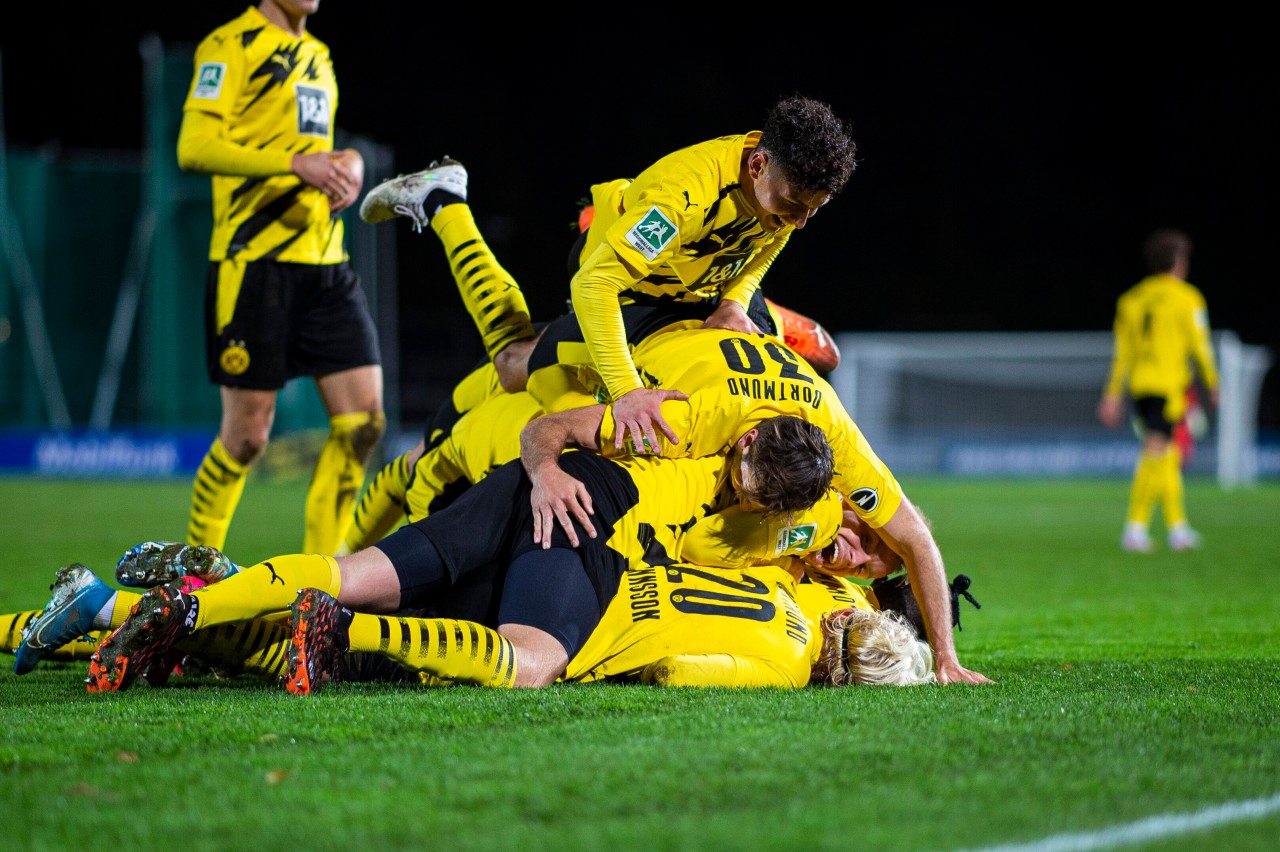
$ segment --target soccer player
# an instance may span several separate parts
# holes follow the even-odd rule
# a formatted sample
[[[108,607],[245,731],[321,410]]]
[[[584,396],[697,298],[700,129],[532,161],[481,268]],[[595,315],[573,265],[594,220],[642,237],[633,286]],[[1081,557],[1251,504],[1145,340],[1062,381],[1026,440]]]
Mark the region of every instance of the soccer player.
[[[825,103],[798,95],[776,102],[760,131],[717,138],[686,147],[660,159],[635,177],[592,186],[593,219],[585,232],[570,287],[577,332],[552,335],[559,345],[536,353],[528,335],[510,343],[498,363],[505,389],[529,388],[548,411],[560,410],[536,384],[534,372],[566,362],[560,350],[574,336],[585,345],[587,360],[602,377],[620,424],[619,437],[629,435],[639,446],[644,438],[656,445],[658,430],[677,440],[658,408],[675,391],[644,388],[627,345],[638,341],[634,324],[630,334],[620,306],[646,307],[650,329],[677,319],[698,319],[709,326],[753,333],[765,330],[748,312],[764,275],[793,234],[842,189],[855,168],[856,147],[844,122]],[[384,183],[370,192],[361,206],[361,216],[370,223],[407,215],[419,229],[429,224],[438,233],[470,212],[448,210],[466,199],[466,171],[461,165],[448,159],[436,167]],[[483,307],[464,292],[464,302],[484,330]],[[450,264],[462,262],[464,255],[449,252]],[[499,294],[504,288],[486,287],[485,294]]]
[[[410,608],[426,594],[452,586],[469,573],[496,564],[506,566],[502,615],[497,632],[476,624],[473,636],[500,652],[477,661],[489,667],[489,678],[522,686],[552,682],[598,621],[630,562],[669,558],[684,531],[708,515],[737,502],[767,515],[783,515],[812,507],[830,493],[831,451],[821,430],[795,417],[774,417],[742,435],[730,450],[698,459],[605,458],[596,451],[606,407],[596,406],[535,418],[522,436],[521,458],[496,469],[446,509],[397,531],[373,546],[345,557],[308,554],[277,557],[243,570],[218,583],[188,594],[163,586],[146,593],[123,624],[104,640],[90,662],[90,691],[118,691],[167,653],[178,638],[200,628],[251,619],[288,608],[299,589],[317,587],[351,608],[385,613]],[[826,544],[805,540],[803,548],[784,547],[776,556],[796,555]],[[579,536],[574,522],[590,513],[594,523]],[[469,650],[450,645],[442,651],[471,656]],[[564,509],[564,494],[572,495],[574,506]],[[565,444],[583,448],[562,453]]]
[[[1181,451],[1172,434],[1186,413],[1188,390],[1194,386],[1193,363],[1207,391],[1212,407],[1218,403],[1218,379],[1206,302],[1199,289],[1186,281],[1193,244],[1185,232],[1174,229],[1163,229],[1153,232],[1144,243],[1144,254],[1150,274],[1120,296],[1115,314],[1113,359],[1097,412],[1101,422],[1115,429],[1123,419],[1122,395],[1127,391],[1132,403],[1135,425],[1142,443],[1132,479],[1127,514],[1121,545],[1127,552],[1150,553],[1155,547],[1148,528],[1157,503],[1162,507],[1169,549],[1183,552],[1200,546],[1200,536],[1188,523],[1184,501]]]
[[[357,151],[332,151],[338,91],[328,47],[306,30],[308,16],[318,10],[319,0],[264,0],[213,31],[196,48],[194,75],[184,106],[177,147],[178,162],[183,170],[212,175],[214,224],[210,243],[205,316],[207,362],[210,380],[221,388],[221,427],[194,479],[187,542],[222,548],[249,471],[268,445],[279,389],[296,376],[313,376],[329,419],[330,434],[320,454],[306,499],[304,551],[333,554],[341,544],[371,453],[385,430],[379,345],[375,327],[358,278],[349,265],[340,213],[359,199],[364,169]]]

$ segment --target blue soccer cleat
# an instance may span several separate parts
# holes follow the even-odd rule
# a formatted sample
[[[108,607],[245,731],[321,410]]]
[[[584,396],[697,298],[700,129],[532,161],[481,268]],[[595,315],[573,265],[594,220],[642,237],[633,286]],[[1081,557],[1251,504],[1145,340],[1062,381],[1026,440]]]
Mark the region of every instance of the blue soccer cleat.
[[[14,668],[15,674],[22,675],[32,671],[42,659],[64,645],[93,631],[93,619],[116,592],[84,565],[72,564],[59,569],[51,586],[53,595],[39,617],[31,622],[16,653]]]
[[[116,579],[122,586],[149,588],[168,583],[189,575],[200,578],[208,583],[215,583],[238,572],[239,568],[218,549],[208,546],[188,545],[182,542],[146,541],[134,546],[123,554],[116,566]]]

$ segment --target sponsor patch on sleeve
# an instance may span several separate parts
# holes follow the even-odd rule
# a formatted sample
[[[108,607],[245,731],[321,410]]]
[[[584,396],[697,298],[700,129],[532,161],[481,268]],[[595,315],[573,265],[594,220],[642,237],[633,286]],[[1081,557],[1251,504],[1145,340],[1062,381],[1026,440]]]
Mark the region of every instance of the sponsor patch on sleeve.
[[[646,258],[651,261],[655,259],[677,234],[676,226],[654,205],[645,215],[625,236],[626,241]]]
[[[226,64],[221,62],[203,62],[198,68],[195,85],[192,94],[192,98],[215,100],[219,98],[226,71]]]

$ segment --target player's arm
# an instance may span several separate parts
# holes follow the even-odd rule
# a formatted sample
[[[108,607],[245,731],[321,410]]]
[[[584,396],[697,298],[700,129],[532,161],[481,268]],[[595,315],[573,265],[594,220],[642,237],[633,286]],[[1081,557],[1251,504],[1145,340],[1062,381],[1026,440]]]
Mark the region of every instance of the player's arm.
[[[553,523],[559,522],[574,547],[580,544],[571,519],[576,519],[592,539],[597,534],[588,517],[594,512],[590,494],[584,485],[561,468],[557,460],[565,449],[576,448],[595,450],[599,445],[598,437],[606,406],[602,404],[542,415],[525,424],[520,437],[520,459],[532,483],[531,501],[534,525],[534,540],[546,549],[550,548]]]
[[[644,667],[639,678],[642,683],[659,686],[680,687],[730,687],[741,688],[778,687],[799,688],[807,684],[796,682],[787,672],[756,659],[725,654],[679,654],[662,658]]]
[[[1117,309],[1113,327],[1113,355],[1107,380],[1097,410],[1097,416],[1103,424],[1113,428],[1119,425],[1123,416],[1123,403],[1122,396],[1125,382],[1130,371],[1134,350],[1123,308]]]
[[[1218,390],[1219,378],[1212,343],[1207,307],[1202,297],[1194,300],[1191,311],[1190,320],[1191,328],[1189,338],[1192,342],[1192,356],[1209,396],[1209,403],[1216,408],[1218,401]]]
[[[992,682],[980,673],[966,669],[959,662],[954,643],[949,590],[941,555],[931,532],[915,506],[904,496],[896,511],[880,530],[887,543],[902,557],[911,587],[923,617],[929,642],[934,651],[938,684],[959,683],[981,684]]]
[[[623,434],[629,434],[637,445],[646,441],[657,447],[660,433],[674,443],[680,439],[661,415],[662,400],[685,398],[678,390],[650,390],[643,387],[627,344],[625,327],[619,304],[619,294],[642,278],[644,272],[624,260],[608,242],[603,242],[583,263],[570,285],[573,308],[593,363],[615,404],[615,415],[620,425],[617,446],[621,447]]]
[[[761,286],[763,277],[790,238],[789,233],[763,247],[743,270],[733,278],[731,286],[724,291],[720,304],[704,324],[705,327],[726,329],[747,333],[763,333],[748,316],[747,312],[752,298]]]

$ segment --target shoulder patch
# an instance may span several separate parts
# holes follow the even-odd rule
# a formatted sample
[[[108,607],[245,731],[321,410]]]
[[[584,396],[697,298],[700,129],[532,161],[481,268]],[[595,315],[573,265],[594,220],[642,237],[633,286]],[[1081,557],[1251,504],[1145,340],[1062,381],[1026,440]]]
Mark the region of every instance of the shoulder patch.
[[[775,542],[775,556],[780,556],[788,554],[801,555],[808,553],[816,549],[817,524],[804,524],[792,526],[784,526],[778,530]]]
[[[874,511],[878,505],[878,491],[874,488],[865,487],[855,490],[850,494],[849,499],[861,512],[870,513]]]
[[[221,62],[204,62],[198,67],[195,84],[192,93],[193,98],[216,100],[220,94],[226,71],[226,64]]]
[[[628,243],[650,261],[654,260],[675,236],[677,232],[675,225],[656,206],[652,206],[645,216],[624,236]]]

